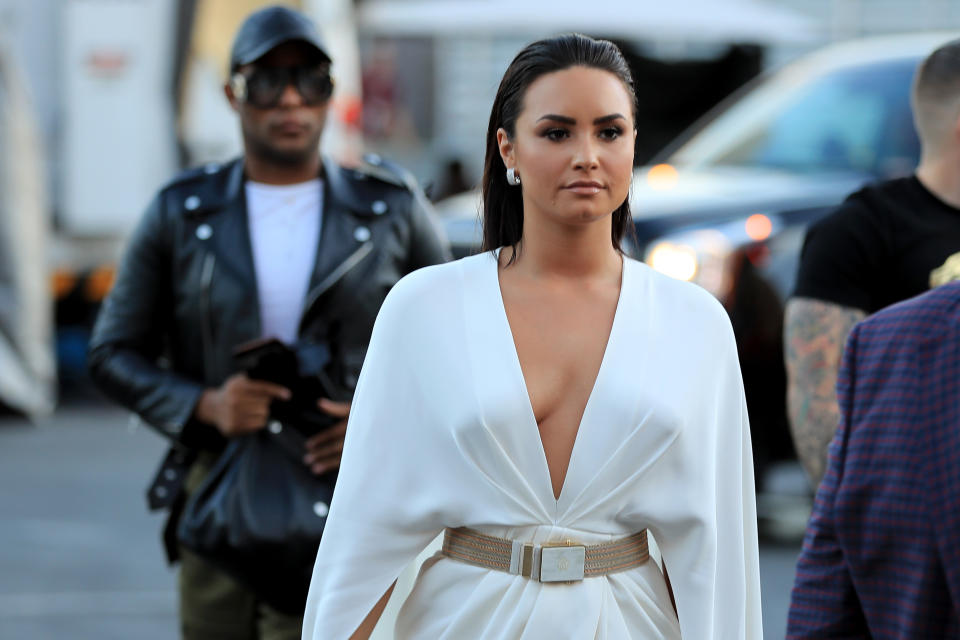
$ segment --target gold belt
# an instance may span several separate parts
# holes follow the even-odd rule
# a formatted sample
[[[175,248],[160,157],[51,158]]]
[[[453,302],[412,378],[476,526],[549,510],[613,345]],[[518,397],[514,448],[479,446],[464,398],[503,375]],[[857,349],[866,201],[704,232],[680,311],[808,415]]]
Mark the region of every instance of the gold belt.
[[[628,537],[592,545],[584,545],[568,540],[538,545],[491,536],[463,527],[455,529],[449,528],[445,530],[442,553],[450,558],[490,569],[498,570],[544,582],[570,582],[632,569],[645,563],[649,558],[646,529]]]

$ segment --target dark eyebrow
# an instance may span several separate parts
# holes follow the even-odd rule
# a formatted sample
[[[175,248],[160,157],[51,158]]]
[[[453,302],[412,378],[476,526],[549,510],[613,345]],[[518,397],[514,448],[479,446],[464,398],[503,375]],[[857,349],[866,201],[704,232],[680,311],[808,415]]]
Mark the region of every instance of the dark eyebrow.
[[[570,117],[553,114],[546,114],[538,119],[537,122],[544,120],[552,120],[566,124],[572,125],[576,125],[576,120]]]
[[[570,125],[576,125],[576,119],[555,114],[546,114],[538,119],[537,122],[544,120],[551,120]],[[625,119],[624,115],[617,113],[615,113],[598,118],[593,121],[594,126],[619,119]]]
[[[619,119],[626,119],[623,115],[618,113],[614,113],[609,115],[598,118],[593,121],[593,125],[597,125],[613,121]]]

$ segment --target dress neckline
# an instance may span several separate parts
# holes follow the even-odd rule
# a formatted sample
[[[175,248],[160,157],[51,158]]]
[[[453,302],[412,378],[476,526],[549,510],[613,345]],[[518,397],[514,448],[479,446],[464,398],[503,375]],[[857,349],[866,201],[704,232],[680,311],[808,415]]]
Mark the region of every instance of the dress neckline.
[[[629,269],[629,260],[623,255],[620,288],[616,308],[598,371],[583,409],[559,495],[553,493],[553,479],[550,473],[545,450],[526,381],[520,361],[512,328],[508,318],[499,279],[499,249],[492,252],[491,271],[498,304],[497,314],[505,330],[505,335],[509,344],[507,352],[511,354],[511,366],[518,381],[525,400],[524,404],[527,424],[524,428],[524,435],[529,431],[537,443],[535,449],[539,451],[541,474],[545,477],[550,497],[557,508],[569,501],[570,490],[568,483],[583,439],[585,430],[589,430],[589,422],[591,410],[594,406],[608,362],[611,358],[611,345],[615,340],[623,313],[625,293],[628,287]]]

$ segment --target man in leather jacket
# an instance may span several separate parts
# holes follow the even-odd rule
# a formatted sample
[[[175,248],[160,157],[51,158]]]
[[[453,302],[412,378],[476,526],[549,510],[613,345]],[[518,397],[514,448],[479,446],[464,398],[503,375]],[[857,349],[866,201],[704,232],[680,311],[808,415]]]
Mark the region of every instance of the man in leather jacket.
[[[372,155],[360,168],[344,168],[319,155],[319,142],[331,95],[330,60],[312,23],[303,15],[286,8],[273,7],[253,13],[239,29],[231,53],[231,78],[224,90],[241,123],[245,155],[224,165],[212,165],[180,175],[156,194],[131,239],[114,287],[101,310],[90,344],[90,374],[102,390],[171,440],[171,447],[148,493],[150,507],[171,509],[164,536],[169,559],[180,560],[180,619],[184,638],[300,638],[300,618],[272,610],[246,588],[176,544],[176,522],[189,492],[198,486],[230,438],[264,428],[272,399],[287,397],[289,390],[239,374],[232,359],[235,346],[271,335],[288,342],[309,341],[331,345],[332,398],[319,399],[319,409],[337,419],[337,424],[309,441],[305,462],[317,475],[337,468],[352,395],[378,309],[392,285],[411,270],[450,259],[449,250],[423,195],[407,173]]]

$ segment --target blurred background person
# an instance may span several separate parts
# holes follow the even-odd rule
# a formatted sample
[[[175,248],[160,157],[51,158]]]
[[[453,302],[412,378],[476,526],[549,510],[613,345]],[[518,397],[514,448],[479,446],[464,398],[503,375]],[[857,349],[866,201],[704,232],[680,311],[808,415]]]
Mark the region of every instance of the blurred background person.
[[[259,593],[177,545],[175,531],[187,495],[199,487],[228,440],[255,432],[266,426],[272,401],[289,399],[290,390],[238,374],[231,355],[238,345],[267,336],[290,344],[306,340],[329,344],[333,356],[331,381],[341,399],[352,394],[378,307],[395,280],[416,268],[446,260],[449,252],[421,191],[404,173],[375,165],[347,170],[320,155],[320,142],[332,89],[330,58],[311,20],[288,8],[272,7],[251,14],[237,32],[231,52],[231,77],[224,91],[241,124],[244,155],[230,162],[182,173],[156,195],[131,239],[115,285],[101,311],[90,346],[90,372],[104,393],[133,411],[173,442],[150,491],[151,507],[171,509],[165,536],[169,560],[180,560],[180,619],[184,638],[300,638],[300,615],[281,612],[263,602]],[[338,422],[308,441],[304,462],[318,476],[337,470],[349,404],[320,398],[319,408]]]
[[[922,144],[921,162],[912,176],[872,184],[851,195],[835,212],[810,227],[804,243],[795,290],[786,307],[784,338],[788,376],[788,404],[791,429],[798,456],[815,487],[822,479],[826,462],[826,451],[839,423],[835,386],[844,343],[851,328],[864,317],[895,302],[909,298],[943,282],[945,265],[960,252],[960,39],[940,47],[922,62],[915,76],[912,95],[914,121]]]
[[[960,401],[960,283],[952,283],[881,311],[855,326],[847,342],[838,383],[840,422],[836,438],[831,443],[827,472],[818,492],[797,569],[790,610],[787,636],[790,640],[841,638],[954,638],[960,633],[960,476]]]

